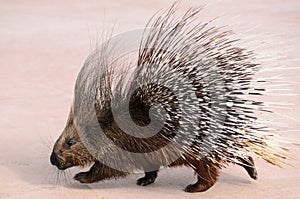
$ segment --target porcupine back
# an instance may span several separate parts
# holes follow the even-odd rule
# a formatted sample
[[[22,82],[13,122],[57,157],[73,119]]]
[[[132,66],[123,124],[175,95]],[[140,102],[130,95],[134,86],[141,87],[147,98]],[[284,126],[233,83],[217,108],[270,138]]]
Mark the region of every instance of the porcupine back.
[[[116,146],[133,153],[146,153],[155,152],[154,156],[145,156],[147,161],[163,165],[168,165],[178,157],[184,154],[188,154],[199,160],[203,157],[207,157],[210,161],[219,163],[238,162],[237,158],[245,158],[249,152],[254,153],[272,164],[279,165],[284,161],[286,154],[285,149],[278,146],[277,140],[272,136],[267,127],[260,124],[254,113],[258,111],[267,111],[263,102],[251,99],[252,95],[263,95],[265,88],[255,87],[257,82],[253,77],[255,73],[261,66],[257,63],[252,52],[237,46],[237,40],[230,39],[231,31],[225,31],[221,28],[212,26],[208,23],[195,23],[194,20],[201,10],[192,8],[179,18],[175,18],[175,10],[173,6],[169,11],[153,18],[148,24],[140,44],[136,66],[130,66],[129,62],[122,65],[107,63],[107,56],[112,52],[107,52],[105,47],[97,50],[97,52],[90,56],[85,64],[87,72],[83,72],[78,77],[86,83],[78,87],[78,93],[90,92],[90,88],[96,87],[95,95],[97,119],[104,133]],[[90,65],[96,64],[108,66],[104,73],[97,78],[97,86],[89,84]],[[108,145],[101,153],[96,149],[90,153],[106,158],[117,163],[127,158],[117,154],[113,157],[104,157],[105,153],[112,150]],[[132,158],[132,162],[137,165],[143,166],[140,159]],[[160,127],[156,133],[149,137],[149,131],[155,131]],[[85,128],[81,128],[81,132],[85,132]],[[79,111],[76,115],[83,115]]]

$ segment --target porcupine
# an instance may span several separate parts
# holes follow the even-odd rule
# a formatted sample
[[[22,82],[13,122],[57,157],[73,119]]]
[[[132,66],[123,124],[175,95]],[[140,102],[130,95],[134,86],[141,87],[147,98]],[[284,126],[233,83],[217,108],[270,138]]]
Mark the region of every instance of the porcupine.
[[[176,9],[174,6],[165,12],[159,14],[148,23],[139,46],[136,67],[131,67],[129,62],[118,63],[113,61],[109,62],[107,57],[112,55],[114,48],[107,47],[112,43],[107,43],[93,52],[88,58],[77,78],[75,90],[75,97],[65,129],[55,144],[50,159],[51,163],[59,169],[63,170],[73,166],[93,164],[89,171],[76,174],[73,178],[83,183],[91,183],[112,178],[124,177],[136,168],[145,170],[145,176],[137,180],[137,184],[145,186],[154,182],[161,165],[171,167],[185,165],[193,168],[197,177],[197,183],[186,186],[185,191],[190,192],[204,191],[215,185],[221,169],[231,163],[237,164],[245,168],[251,178],[256,179],[257,173],[251,153],[275,165],[280,165],[286,157],[286,148],[277,147],[277,142],[265,126],[259,125],[258,119],[255,115],[256,110],[265,110],[263,102],[249,99],[252,95],[262,95],[265,89],[253,87],[255,73],[261,66],[255,62],[255,56],[253,52],[237,46],[237,41],[229,38],[232,33],[206,23],[194,24],[194,20],[201,10],[200,8],[190,8],[179,18],[175,17]],[[164,123],[155,135],[143,137],[146,132],[143,128],[152,123],[159,127],[161,119]],[[113,145],[127,152],[144,154],[143,158],[129,157],[123,154],[114,153]],[[120,124],[125,125],[129,131],[140,131],[136,136],[129,134],[121,128]],[[150,113],[151,108],[159,103],[163,108]],[[123,109],[128,109],[131,118],[124,117]],[[123,162],[124,168],[114,166]],[[101,127],[101,135],[95,126]],[[95,117],[97,125],[91,118]],[[145,130],[151,131],[153,126]],[[129,125],[132,120],[135,125]],[[108,138],[110,145],[107,141],[104,137]]]

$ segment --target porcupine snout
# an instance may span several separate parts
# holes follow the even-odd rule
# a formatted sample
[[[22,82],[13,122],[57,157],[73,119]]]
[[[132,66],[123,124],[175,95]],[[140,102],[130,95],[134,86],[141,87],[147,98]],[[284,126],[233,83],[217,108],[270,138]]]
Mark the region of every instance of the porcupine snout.
[[[62,165],[64,165],[63,162],[64,162],[63,159],[53,152],[52,153],[50,157],[50,160],[51,164],[55,166],[59,169],[62,170],[67,169]]]

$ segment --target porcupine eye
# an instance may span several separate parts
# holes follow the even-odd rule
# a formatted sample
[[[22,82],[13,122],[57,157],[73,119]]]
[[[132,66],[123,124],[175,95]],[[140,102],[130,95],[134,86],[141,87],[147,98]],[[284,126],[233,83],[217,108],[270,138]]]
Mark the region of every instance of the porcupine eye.
[[[67,139],[66,142],[66,146],[69,148],[76,143],[76,140],[73,138],[69,138],[71,139]]]

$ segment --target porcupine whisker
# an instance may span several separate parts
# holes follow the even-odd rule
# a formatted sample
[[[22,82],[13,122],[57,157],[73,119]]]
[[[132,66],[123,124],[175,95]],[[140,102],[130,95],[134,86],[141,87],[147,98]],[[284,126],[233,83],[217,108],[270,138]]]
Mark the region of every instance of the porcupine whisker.
[[[60,172],[59,170],[59,174],[58,183],[57,183],[59,186],[64,185],[66,184],[66,180],[64,174],[65,176],[65,172],[61,170]]]
[[[57,174],[58,176],[57,172],[59,171],[53,169],[52,167],[51,170],[49,171],[51,171],[49,175],[49,181],[56,185],[57,185]]]
[[[42,147],[44,147],[48,150],[51,151],[52,149],[52,144],[54,144],[50,141],[54,139],[47,139],[40,137],[41,142],[40,140],[40,142]]]
[[[44,162],[41,166],[44,170],[45,168],[45,171],[47,171],[46,177],[42,179],[42,182],[45,183],[54,183],[53,179],[55,179],[56,173],[57,172],[54,168],[50,166],[48,162]],[[45,159],[45,155],[44,157],[41,159]]]
[[[43,158],[48,157],[48,154],[51,153],[52,147],[50,146],[54,143],[52,141],[53,139],[50,135],[50,137],[45,139],[45,138],[40,137],[39,139],[41,140],[40,142],[40,146],[44,148],[46,150],[39,150],[42,159]],[[58,185],[58,174],[57,170],[56,170],[52,167],[50,168],[48,163],[44,163],[46,164],[43,164],[43,168],[49,167],[49,169],[46,169],[52,171],[50,172],[45,180],[47,180],[47,182],[53,182],[53,179],[56,179],[56,181],[54,181],[54,184]]]
[[[60,172],[62,171],[58,170],[57,169],[56,175],[56,179],[55,183],[57,187],[59,186],[60,178]]]
[[[69,170],[65,170],[64,172],[65,174],[65,178],[67,182],[67,185],[71,187],[76,187],[74,183],[71,181],[72,177],[71,178],[72,175],[70,171]]]

